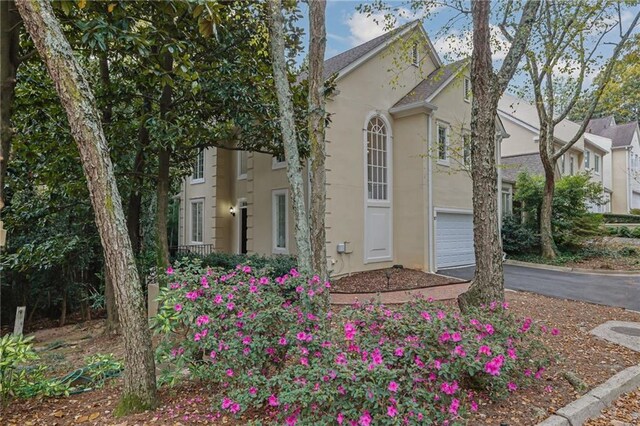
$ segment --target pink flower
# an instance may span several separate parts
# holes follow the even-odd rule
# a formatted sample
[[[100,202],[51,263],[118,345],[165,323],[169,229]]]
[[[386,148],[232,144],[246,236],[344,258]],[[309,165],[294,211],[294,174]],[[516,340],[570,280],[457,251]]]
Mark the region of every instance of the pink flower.
[[[551,333],[554,337],[555,336],[559,335],[560,332],[559,331],[557,328],[553,328],[551,331]]]
[[[186,298],[192,301],[195,301],[198,297],[198,293],[194,291],[193,291],[186,293]]]
[[[347,360],[345,355],[341,353],[342,354],[337,355],[336,358],[335,363],[339,365],[345,365],[347,364]]]
[[[252,340],[251,336],[245,336],[242,341],[242,342],[244,345],[248,345],[251,344]]]
[[[302,293],[304,290],[305,289],[301,286],[297,286],[295,290],[298,293]]]
[[[285,422],[287,426],[295,426],[295,425],[297,422],[297,416],[298,415],[294,414],[285,419]]]
[[[247,274],[251,273],[251,267],[249,266],[243,266],[242,269],[243,272]]]
[[[399,386],[395,381],[391,381],[388,386],[388,390],[395,393],[398,390]]]
[[[452,383],[444,382],[442,383],[440,388],[442,392],[446,394],[447,395],[452,395],[457,391],[459,387],[457,381],[453,381]]]
[[[229,302],[226,307],[227,307],[228,310],[233,310],[235,308],[235,304],[233,302]]]
[[[231,369],[227,369],[226,371],[226,375],[229,377],[233,377],[234,373],[235,372]]]
[[[344,420],[344,415],[340,412],[338,414],[336,419],[338,424],[341,426]]]
[[[210,356],[211,359],[215,359],[217,355],[218,354],[214,351],[211,351]]]
[[[170,265],[166,270],[166,274],[168,275],[172,275],[174,274],[174,270]]]
[[[541,379],[542,377],[543,372],[545,371],[544,367],[540,367],[538,371],[535,374],[535,378],[537,379]]]
[[[276,395],[272,394],[269,398],[268,402],[270,406],[271,406],[275,407],[280,405],[279,401]]]
[[[287,343],[287,339],[285,337],[281,337],[278,342],[281,345],[286,345]]]
[[[309,359],[305,357],[301,357],[300,360],[300,364],[307,366],[309,366],[308,360]]]
[[[391,405],[387,407],[387,415],[390,417],[394,417],[396,416],[398,412],[395,406]]]
[[[461,333],[457,332],[456,332],[451,335],[451,340],[454,342],[458,342],[462,340],[462,338]]]
[[[209,284],[207,279],[206,276],[202,276],[201,279],[201,286],[204,288],[209,288]]]
[[[404,349],[401,347],[395,348],[394,355],[398,357],[402,357],[404,354]]]
[[[364,411],[364,413],[360,416],[358,425],[359,424],[361,426],[370,426],[372,419],[372,418],[369,412],[368,411]]]
[[[463,346],[459,345],[457,346],[456,346],[454,350],[454,354],[459,356],[460,357],[464,357],[466,356],[466,352],[464,351]]]
[[[225,397],[223,400],[221,405],[222,409],[227,409],[232,405],[233,401],[230,399]]]
[[[258,289],[257,286],[253,285],[252,284],[249,288],[250,293],[257,293]]]
[[[511,348],[510,347],[507,351],[508,356],[512,359],[517,359],[517,357],[515,349]]]
[[[379,349],[380,348],[375,348],[371,355],[373,363],[376,365],[378,365],[382,363],[383,361],[382,355]]]
[[[292,268],[289,272],[290,275],[295,278],[300,276],[300,273],[294,268]]]
[[[453,397],[451,404],[450,404],[448,412],[453,415],[457,415],[458,414],[458,410],[460,405],[460,401],[458,399],[454,398]]]
[[[296,338],[300,341],[305,341],[307,337],[306,333],[301,331],[302,332],[297,333]]]
[[[257,393],[257,388],[253,387],[252,386],[249,390],[249,393],[252,395],[256,395]]]
[[[431,321],[431,317],[429,313],[425,311],[422,311],[420,314],[423,319],[427,321]]]
[[[517,386],[515,383],[511,382],[510,381],[507,385],[508,390],[511,392],[516,391],[518,387]]]
[[[210,318],[206,315],[202,315],[198,317],[196,321],[197,326],[201,326],[210,322]]]
[[[502,366],[504,359],[504,358],[501,354],[485,364],[485,372],[493,376],[497,376],[500,375],[500,370]]]
[[[176,312],[180,312],[182,309],[183,308],[181,304],[176,304],[174,305],[174,309]]]
[[[217,304],[221,304],[223,300],[223,299],[222,295],[218,294],[214,297],[214,303]]]
[[[353,340],[354,337],[356,332],[356,328],[354,324],[350,322],[346,322],[344,326],[345,340]]]
[[[437,317],[438,319],[442,319],[446,318],[446,313],[441,310],[440,309],[437,313]]]
[[[478,351],[478,354],[483,354],[489,356],[491,356],[492,352],[489,346],[484,345],[480,347]]]
[[[235,414],[239,412],[240,410],[240,405],[237,403],[233,403],[231,407],[230,406],[230,411]]]
[[[447,332],[443,332],[439,337],[439,341],[441,344],[445,343],[451,339],[451,335]]]
[[[486,332],[490,335],[493,335],[494,333],[494,329],[492,325],[490,324],[486,324],[485,327]]]
[[[472,412],[476,412],[478,409],[478,405],[476,401],[471,401],[470,406]]]
[[[531,318],[526,318],[520,330],[521,333],[525,333],[529,330],[531,326],[532,320]]]

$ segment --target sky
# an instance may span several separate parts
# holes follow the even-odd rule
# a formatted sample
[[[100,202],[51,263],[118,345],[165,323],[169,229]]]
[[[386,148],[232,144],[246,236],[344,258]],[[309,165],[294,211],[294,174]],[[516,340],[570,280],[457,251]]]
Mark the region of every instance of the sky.
[[[385,31],[382,13],[372,16],[367,16],[358,12],[355,8],[364,1],[334,0],[327,0],[326,21],[327,36],[326,59],[383,34]],[[438,53],[445,63],[459,59],[462,53],[471,54],[471,42],[470,15],[463,16],[449,6],[439,6],[433,11],[428,19],[423,19],[422,23]],[[387,4],[398,8],[396,27],[421,16],[417,15],[406,9],[407,1],[387,0]],[[496,25],[492,25],[492,33],[497,45],[508,48],[509,44],[504,38]],[[494,66],[498,67],[505,55],[506,49],[494,50]],[[526,77],[521,73],[512,80],[512,88],[520,86],[524,83]],[[630,22],[640,6],[628,11],[623,14],[623,22]],[[609,56],[612,48],[608,45],[604,45],[601,52],[605,57]],[[596,69],[586,78],[585,85],[589,85],[597,74]],[[307,10],[303,9],[303,14],[306,20]],[[302,23],[306,30],[306,21]],[[453,24],[449,21],[454,18]],[[308,41],[304,39],[305,46]],[[640,31],[639,27],[636,32]]]

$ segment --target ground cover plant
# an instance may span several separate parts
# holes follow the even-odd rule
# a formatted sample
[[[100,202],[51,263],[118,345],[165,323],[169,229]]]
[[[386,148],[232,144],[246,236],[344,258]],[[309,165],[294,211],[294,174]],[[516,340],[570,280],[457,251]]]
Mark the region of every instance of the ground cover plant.
[[[153,326],[162,339],[157,352],[160,363],[164,365],[163,384],[177,384],[187,368],[191,377],[209,383],[218,395],[214,398],[216,415],[242,415],[259,409],[272,422],[292,424],[336,423],[353,425],[411,423],[457,424],[485,398],[502,398],[543,375],[549,355],[536,336],[543,331],[557,333],[534,325],[531,319],[518,320],[510,314],[507,305],[494,303],[463,315],[424,299],[391,309],[381,305],[359,304],[334,312],[326,309],[327,284],[314,277],[303,277],[295,270],[272,280],[245,265],[225,273],[218,273],[197,263],[187,263],[168,270],[170,285],[160,293],[160,311]]]

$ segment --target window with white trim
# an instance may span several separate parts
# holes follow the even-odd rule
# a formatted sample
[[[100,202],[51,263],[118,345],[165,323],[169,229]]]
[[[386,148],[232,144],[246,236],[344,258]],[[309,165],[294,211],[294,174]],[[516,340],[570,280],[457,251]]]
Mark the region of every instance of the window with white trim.
[[[449,155],[448,151],[449,147],[448,133],[448,127],[444,126],[445,125],[438,124],[437,129],[437,136],[438,162],[448,163],[448,159]]]
[[[601,166],[600,167],[601,161],[601,156],[597,154],[594,154],[594,171],[596,174],[600,174],[600,170]]]
[[[463,165],[468,166],[472,165],[471,164],[471,134],[467,133],[463,135]]]
[[[564,154],[561,157],[561,173],[564,175],[566,171],[566,158]]]
[[[276,155],[272,157],[272,169],[280,169],[286,167],[286,161],[284,153],[278,155]]]
[[[199,183],[203,183],[205,179],[204,178],[204,164],[205,160],[204,149],[198,153],[198,154],[195,160],[192,177],[191,178],[191,183],[194,184]]]
[[[204,199],[197,199],[195,200],[191,200],[191,243],[197,243],[195,244],[203,243],[203,221]]]
[[[502,214],[503,218],[513,213],[513,196],[511,188],[502,188]]]
[[[591,152],[589,150],[585,150],[584,157],[584,165],[586,170],[589,170],[591,166],[590,161],[590,156]]]
[[[246,151],[237,151],[237,155],[238,161],[237,165],[238,171],[238,177],[237,175],[238,180],[245,179],[247,178],[247,170],[248,156],[248,152]]]
[[[419,50],[418,43],[413,43],[412,47],[411,56],[412,64],[416,66],[419,66]]]
[[[570,169],[569,171],[570,175],[574,175],[575,171],[575,156],[573,155],[570,156],[570,161],[569,165]]]
[[[379,116],[372,117],[367,126],[366,132],[367,146],[367,174],[368,196],[368,200],[388,200],[388,144],[388,130],[385,121]]]
[[[272,227],[273,249],[273,253],[288,253],[288,203],[287,192],[286,188],[281,190],[274,190],[272,193]]]
[[[472,90],[471,89],[471,82],[470,78],[466,77],[464,77],[463,86],[463,97],[465,101],[469,102],[471,99]]]

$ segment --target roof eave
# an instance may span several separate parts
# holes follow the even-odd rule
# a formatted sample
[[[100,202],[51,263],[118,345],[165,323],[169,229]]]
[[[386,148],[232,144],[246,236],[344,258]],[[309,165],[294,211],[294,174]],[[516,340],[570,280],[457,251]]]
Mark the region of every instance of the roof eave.
[[[390,108],[389,113],[395,118],[399,118],[412,115],[419,113],[426,113],[428,114],[438,109],[437,106],[424,100],[419,101],[408,104]]]

